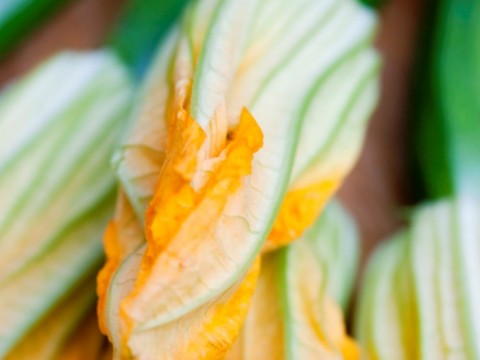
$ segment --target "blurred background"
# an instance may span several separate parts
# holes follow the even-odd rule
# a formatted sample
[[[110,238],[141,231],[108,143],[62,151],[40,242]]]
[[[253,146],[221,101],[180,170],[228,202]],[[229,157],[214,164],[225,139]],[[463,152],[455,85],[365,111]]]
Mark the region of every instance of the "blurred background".
[[[364,259],[376,244],[401,226],[403,217],[402,209],[408,208],[414,199],[409,171],[410,165],[407,149],[411,95],[411,83],[413,79],[414,55],[421,26],[422,2],[415,0],[389,0],[381,10],[381,20],[377,38],[377,46],[383,57],[382,84],[381,100],[371,122],[362,154],[354,170],[340,191],[340,197],[357,219],[361,232],[363,244],[362,258]],[[6,85],[9,81],[22,74],[57,51],[68,48],[72,49],[92,49],[100,46],[108,40],[115,20],[120,16],[125,5],[125,1],[117,0],[70,0],[6,56],[0,57],[0,87]]]

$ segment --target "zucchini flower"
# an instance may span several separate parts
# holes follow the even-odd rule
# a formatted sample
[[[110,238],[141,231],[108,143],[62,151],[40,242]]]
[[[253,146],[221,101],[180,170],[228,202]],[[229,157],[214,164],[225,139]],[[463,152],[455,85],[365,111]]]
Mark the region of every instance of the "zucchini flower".
[[[478,45],[480,40],[480,1],[443,0],[432,3],[428,15],[431,21],[420,58],[423,68],[419,79],[417,113],[412,124],[415,135],[416,156],[419,161],[419,179],[429,200],[441,199],[421,206],[413,213],[410,226],[379,248],[371,260],[364,280],[356,322],[356,332],[370,359],[407,360],[424,359],[480,359],[480,296],[477,279],[480,268],[479,226],[480,136],[480,54]]]
[[[376,100],[378,60],[370,45],[376,19],[370,11],[352,0],[306,0],[291,2],[276,0],[202,0],[192,4],[160,50],[143,92],[130,135],[115,158],[121,187],[116,215],[107,228],[105,239],[107,262],[98,278],[100,326],[113,343],[116,358],[150,359],[160,354],[166,359],[201,359],[222,357],[232,345],[246,316],[259,272],[261,249],[270,250],[295,240],[314,220],[352,165],[360,148],[368,117]]]
[[[88,54],[66,53],[56,56],[21,80],[5,89],[0,98],[0,357],[15,358],[28,347],[30,335],[48,342],[43,348],[45,353],[52,354],[63,337],[67,335],[94,302],[94,292],[76,290],[90,278],[89,286],[95,288],[92,278],[102,261],[101,233],[112,213],[115,190],[115,178],[109,165],[111,156],[125,121],[130,102],[132,86],[126,72],[113,55],[108,52],[97,52]],[[43,350],[34,346],[35,356],[26,358],[42,359]],[[47,338],[48,329],[63,336]],[[72,292],[76,294],[68,304],[63,302]]]
[[[478,242],[480,209],[478,202],[468,197],[460,197],[455,199],[441,201],[424,205],[415,211],[410,226],[378,249],[371,260],[364,278],[359,307],[357,314],[356,333],[370,359],[444,359],[448,358],[463,359],[480,359],[480,344],[477,337],[480,332],[480,317],[479,312],[480,294],[476,280],[476,275],[480,269],[480,243]]]
[[[294,244],[272,253],[266,254],[262,259],[262,269],[247,317],[240,335],[225,359],[230,360],[249,360],[264,359],[267,353],[271,359],[360,359],[359,350],[352,340],[346,336],[339,302],[345,310],[351,292],[358,259],[358,239],[355,225],[347,213],[336,203],[332,203],[310,229]]]
[[[61,359],[66,358],[59,355],[65,352],[71,337],[75,332],[76,328],[87,314],[95,300],[95,289],[92,285],[92,276],[84,284],[78,287],[64,300],[59,303],[50,311],[45,319],[43,319],[23,336],[21,340],[13,347],[3,359],[7,360],[30,359],[52,359],[56,358]],[[91,337],[95,332],[95,327],[92,331],[88,331]],[[85,347],[83,351],[88,351],[89,347]],[[88,359],[95,359],[95,357],[91,357]],[[97,335],[96,339],[100,339]]]

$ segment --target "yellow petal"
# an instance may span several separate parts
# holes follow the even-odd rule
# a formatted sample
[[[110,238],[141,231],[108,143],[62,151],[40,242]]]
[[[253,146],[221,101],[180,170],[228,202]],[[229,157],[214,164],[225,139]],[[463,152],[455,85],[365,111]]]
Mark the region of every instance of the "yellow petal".
[[[172,132],[169,141],[167,156],[153,198],[147,211],[146,222],[147,248],[141,264],[135,287],[122,305],[122,315],[126,324],[127,332],[131,330],[132,322],[129,315],[129,306],[142,291],[158,256],[170,241],[174,241],[183,226],[182,237],[194,238],[190,231],[207,234],[220,216],[228,198],[232,194],[240,187],[242,177],[250,173],[253,154],[262,146],[262,132],[248,111],[244,109],[238,128],[230,136],[219,156],[220,160],[209,174],[201,189],[194,189],[191,182],[199,167],[197,160],[192,154],[196,157],[206,137],[203,131],[195,121],[184,114],[180,116]],[[209,203],[208,209],[199,205]],[[185,222],[189,223],[185,233]],[[171,253],[171,257],[177,256]]]
[[[340,207],[332,205],[307,233],[297,241],[281,250],[264,254],[262,258],[262,269],[249,312],[240,336],[224,360],[257,360],[264,359],[266,354],[272,360],[297,359],[307,360],[322,359],[360,359],[360,350],[356,343],[347,335],[342,310],[336,301],[345,302],[348,297],[350,280],[355,267],[347,266],[334,259],[328,258],[330,248],[336,249],[339,259],[353,260],[350,251],[355,251],[356,236],[348,229],[352,226],[349,216]],[[337,284],[340,280],[346,284]]]
[[[284,328],[282,318],[282,314],[278,284],[278,264],[276,256],[271,254],[267,254],[262,257],[262,266],[261,271],[249,311],[243,327],[239,337],[225,357],[225,360],[263,360],[268,353],[268,360],[280,360],[285,359],[284,336]]]
[[[186,352],[191,359],[205,360],[210,359],[219,359],[228,351],[237,337],[247,313],[255,288],[260,271],[260,260],[258,257],[252,268],[235,293],[227,302],[216,307],[210,319],[205,323],[203,327],[191,340]]]
[[[290,189],[287,193],[283,201],[278,215],[265,245],[262,251],[270,251],[282,246],[286,245],[300,237],[303,233],[315,220],[338,187],[341,181],[338,177],[331,179],[322,179],[315,183],[299,188]]]
[[[99,299],[97,306],[97,310],[99,325],[102,332],[108,336],[108,329],[106,325],[105,313],[107,301],[108,291],[112,277],[120,264],[125,258],[128,255],[143,242],[143,232],[139,224],[131,206],[124,193],[120,191],[118,196],[115,217],[111,220],[106,229],[104,235],[104,248],[107,260],[103,267],[99,272],[97,278],[97,295]]]
[[[162,359],[169,360],[181,359],[186,360],[211,359],[221,359],[232,345],[239,333],[249,307],[260,271],[260,262],[258,258],[248,274],[224,294],[214,301],[206,304],[184,316],[181,321],[173,322],[147,330],[133,333],[129,338],[127,346],[123,353],[117,353],[115,357],[123,359],[131,358],[146,359],[155,358],[158,354],[162,354]]]

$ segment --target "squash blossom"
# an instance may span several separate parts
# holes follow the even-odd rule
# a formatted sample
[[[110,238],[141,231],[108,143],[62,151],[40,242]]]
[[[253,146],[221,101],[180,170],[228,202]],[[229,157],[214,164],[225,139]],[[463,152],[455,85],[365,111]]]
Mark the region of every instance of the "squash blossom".
[[[222,358],[232,345],[246,316],[260,271],[261,249],[271,250],[297,239],[315,219],[353,164],[361,146],[367,119],[377,99],[378,59],[370,44],[376,21],[374,13],[352,0],[310,0],[292,1],[270,0],[201,0],[193,3],[160,49],[143,91],[130,134],[115,157],[121,186],[116,213],[105,233],[106,263],[98,278],[99,311],[100,325],[113,344],[116,358],[150,359],[161,354],[164,359],[195,359]]]
[[[115,180],[109,165],[130,105],[132,86],[125,70],[110,52],[101,51],[92,53],[64,53],[54,57],[19,81],[5,88],[0,96],[0,356],[7,359],[52,359],[95,301],[95,273],[102,263],[102,232],[113,210],[112,204],[115,194]]]
[[[480,318],[479,314],[480,294],[475,276],[480,270],[480,244],[478,240],[480,228],[479,221],[480,207],[478,202],[469,197],[460,197],[436,202],[421,206],[413,213],[411,226],[383,245],[374,255],[366,272],[357,314],[356,333],[370,359],[442,359],[446,358],[467,359],[480,359],[480,345],[478,338],[480,327]]]
[[[424,37],[426,41],[421,53],[422,71],[418,81],[418,104],[412,124],[419,168],[418,178],[428,198],[426,203],[414,210],[410,226],[378,249],[371,260],[364,281],[356,325],[356,332],[370,359],[480,359],[480,295],[478,281],[480,266],[480,205],[479,201],[480,161],[480,47],[480,2],[465,0],[441,0],[432,2],[427,15],[431,23]]]
[[[225,359],[230,360],[247,360],[265,359],[266,353],[270,359],[360,359],[358,347],[345,334],[341,309],[336,303],[340,303],[344,309],[348,302],[356,269],[358,253],[358,239],[355,226],[352,220],[339,204],[332,203],[310,229],[295,243],[273,253],[266,254],[262,259],[262,269],[249,311],[240,335]]]

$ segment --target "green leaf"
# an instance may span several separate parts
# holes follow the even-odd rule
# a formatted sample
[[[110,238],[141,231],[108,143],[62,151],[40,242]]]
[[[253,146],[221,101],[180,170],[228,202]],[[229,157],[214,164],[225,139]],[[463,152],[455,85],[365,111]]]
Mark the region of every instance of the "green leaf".
[[[437,9],[427,16],[433,17],[433,29],[427,42],[430,50],[422,67],[421,82],[417,95],[420,99],[418,115],[414,124],[416,132],[416,150],[422,176],[427,195],[434,198],[456,194],[463,192],[479,193],[480,173],[480,121],[480,47],[480,5],[477,1],[463,0],[443,0],[436,4]]]
[[[26,37],[29,33],[35,29],[44,21],[56,10],[69,0],[1,0],[0,5],[0,59],[4,56]]]
[[[111,36],[108,42],[111,47],[116,50],[125,63],[132,68],[135,74],[139,77],[144,73],[148,66],[158,44],[166,35],[170,28],[177,19],[183,9],[190,0],[128,0],[122,15]]]

